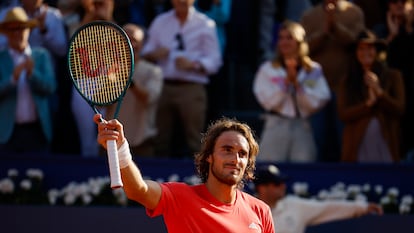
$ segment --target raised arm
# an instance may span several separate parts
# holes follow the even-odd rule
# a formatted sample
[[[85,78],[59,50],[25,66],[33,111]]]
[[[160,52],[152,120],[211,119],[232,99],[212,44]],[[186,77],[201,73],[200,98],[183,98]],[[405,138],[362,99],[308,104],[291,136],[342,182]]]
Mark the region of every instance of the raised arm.
[[[121,171],[121,176],[124,186],[125,193],[129,199],[136,201],[149,209],[154,209],[157,205],[161,196],[161,187],[159,183],[149,180],[144,180],[139,169],[132,159],[128,143],[124,135],[123,126],[118,120],[114,119],[107,121],[102,119],[100,114],[96,114],[94,117],[94,121],[98,126],[98,135],[97,139],[98,143],[106,149],[106,144],[107,140],[116,140],[118,149],[120,169]]]

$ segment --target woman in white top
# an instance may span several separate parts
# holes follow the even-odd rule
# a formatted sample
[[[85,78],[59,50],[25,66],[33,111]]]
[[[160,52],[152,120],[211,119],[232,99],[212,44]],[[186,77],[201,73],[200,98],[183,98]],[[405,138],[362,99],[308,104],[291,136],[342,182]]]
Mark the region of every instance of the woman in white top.
[[[330,98],[330,92],[321,67],[319,64],[309,58],[308,53],[308,45],[305,41],[305,31],[299,23],[287,21],[280,26],[276,48],[276,57],[272,60],[264,62],[259,69],[256,75],[253,85],[253,91],[259,103],[267,112],[263,132],[261,136],[260,145],[261,151],[258,160],[277,162],[312,162],[316,160],[316,148],[312,133],[312,129],[308,119],[310,115],[321,109]]]

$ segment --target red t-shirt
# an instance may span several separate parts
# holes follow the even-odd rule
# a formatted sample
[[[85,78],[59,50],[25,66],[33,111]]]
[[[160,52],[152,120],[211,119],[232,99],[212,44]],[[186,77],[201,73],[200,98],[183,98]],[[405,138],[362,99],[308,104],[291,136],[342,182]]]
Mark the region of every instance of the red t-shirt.
[[[248,194],[238,190],[236,196],[236,200],[234,204],[223,204],[211,195],[204,184],[193,186],[188,185],[184,183],[172,182],[161,184],[162,194],[160,201],[156,208],[152,210],[147,209],[147,214],[151,217],[162,215],[169,233],[205,232],[206,233],[274,233],[274,229],[270,207],[262,201]]]

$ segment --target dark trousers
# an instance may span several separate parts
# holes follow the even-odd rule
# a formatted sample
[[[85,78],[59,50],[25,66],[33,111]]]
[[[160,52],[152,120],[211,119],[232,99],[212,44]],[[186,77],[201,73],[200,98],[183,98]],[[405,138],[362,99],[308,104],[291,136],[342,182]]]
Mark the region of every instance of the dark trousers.
[[[11,137],[7,143],[0,145],[1,153],[36,153],[43,154],[49,152],[49,144],[44,135],[40,122],[33,123],[15,124],[13,133]]]

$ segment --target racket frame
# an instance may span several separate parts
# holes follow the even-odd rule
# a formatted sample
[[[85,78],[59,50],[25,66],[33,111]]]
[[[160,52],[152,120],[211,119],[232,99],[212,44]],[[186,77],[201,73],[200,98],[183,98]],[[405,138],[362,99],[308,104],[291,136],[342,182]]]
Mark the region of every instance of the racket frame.
[[[87,103],[91,106],[95,113],[99,113],[97,106],[101,107],[117,103],[116,109],[113,118],[116,119],[118,115],[121,104],[127,90],[131,84],[132,80],[132,76],[134,71],[134,54],[132,46],[128,36],[122,28],[116,24],[108,21],[98,20],[83,25],[77,29],[70,39],[67,58],[68,60],[68,66],[70,74],[73,84],[79,93]],[[82,92],[78,86],[74,77],[72,69],[72,64],[71,55],[76,51],[72,51],[74,42],[77,38],[81,31],[86,30],[90,27],[94,26],[99,26],[110,27],[118,32],[126,41],[125,45],[127,45],[131,58],[129,70],[129,75],[124,88],[118,97],[111,101],[103,103],[99,103],[91,100],[86,96]],[[111,188],[115,189],[123,187],[120,171],[118,156],[117,146],[115,140],[108,140],[107,143],[107,147],[109,170],[110,170]]]
[[[111,105],[117,103],[116,111],[113,118],[116,119],[118,115],[120,106],[125,95],[127,90],[132,82],[132,77],[134,70],[134,54],[132,46],[129,38],[126,33],[121,27],[114,23],[107,21],[97,20],[83,25],[76,30],[70,40],[69,45],[67,58],[68,62],[68,67],[70,72],[70,76],[74,85],[78,92],[88,103],[93,109],[95,113],[99,113],[95,106],[101,107]],[[113,101],[102,103],[95,102],[86,97],[75,83],[76,81],[71,67],[72,63],[71,58],[72,45],[74,42],[78,34],[82,31],[92,26],[97,26],[95,25],[102,26],[108,26],[113,28],[118,31],[123,38],[127,41],[129,52],[131,55],[131,63],[128,80],[126,85],[121,94],[115,99]]]

